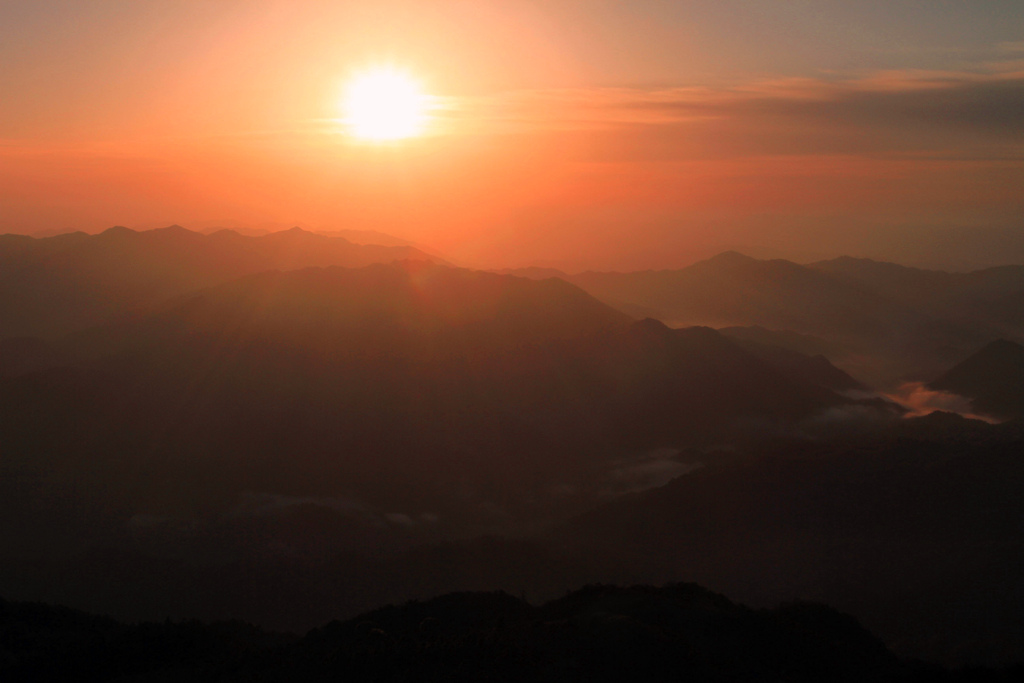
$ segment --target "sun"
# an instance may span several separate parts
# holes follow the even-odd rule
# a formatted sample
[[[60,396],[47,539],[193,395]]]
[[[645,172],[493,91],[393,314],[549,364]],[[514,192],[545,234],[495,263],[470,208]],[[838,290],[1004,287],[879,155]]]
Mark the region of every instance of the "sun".
[[[357,74],[348,84],[342,104],[345,116],[344,121],[354,137],[366,140],[395,140],[413,137],[422,134],[428,119],[427,114],[429,99],[417,81],[407,73],[392,67],[376,67]]]

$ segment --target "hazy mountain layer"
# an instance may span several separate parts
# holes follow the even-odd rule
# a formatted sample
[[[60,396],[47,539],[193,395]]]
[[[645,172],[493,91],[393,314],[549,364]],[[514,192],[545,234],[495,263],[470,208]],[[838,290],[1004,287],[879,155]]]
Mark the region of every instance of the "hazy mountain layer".
[[[732,251],[679,270],[624,273],[581,273],[564,277],[608,304],[634,315],[653,316],[674,326],[757,327],[818,337],[831,347],[828,357],[855,376],[875,385],[890,385],[906,378],[926,380],[960,359],[966,352],[996,337],[1024,338],[1024,267],[1003,267],[962,274],[920,270],[862,259],[845,258],[803,266],[784,260],[756,260]],[[550,275],[547,271],[525,271],[526,276]]]
[[[228,230],[206,235],[174,226],[140,233],[124,228],[112,228],[97,235],[74,233],[39,239],[18,235],[0,235],[0,338],[19,336],[39,336],[49,338],[90,327],[132,311],[146,309],[166,299],[248,275],[274,269],[283,270],[329,265],[355,267],[404,259],[415,259],[435,262],[440,260],[408,246],[357,245],[339,237],[326,237],[297,229],[250,238]]]
[[[872,260],[845,257],[811,264],[810,268],[885,293],[898,300],[937,317],[946,318],[969,324],[978,324],[994,331],[1020,332],[1024,314],[1018,306],[1024,299],[1024,266],[1002,266],[964,273],[925,270]]]

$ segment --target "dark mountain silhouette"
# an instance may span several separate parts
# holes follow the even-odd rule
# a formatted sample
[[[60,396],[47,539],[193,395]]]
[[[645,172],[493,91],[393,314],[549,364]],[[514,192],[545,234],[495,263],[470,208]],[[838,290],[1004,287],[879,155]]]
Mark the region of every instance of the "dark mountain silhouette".
[[[269,633],[241,622],[202,623],[198,621],[128,624],[83,612],[39,603],[23,603],[0,600],[0,632],[4,636],[0,644],[0,676],[6,681],[30,682],[135,680],[142,681],[219,681],[242,680],[242,669],[254,676],[271,653],[293,641],[295,637]]]
[[[250,238],[228,230],[206,235],[173,226],[141,233],[117,226],[97,235],[73,233],[42,239],[16,235],[0,235],[0,338],[16,336],[37,336],[49,338],[90,327],[137,309],[146,309],[164,300],[244,276],[273,269],[284,270],[331,265],[355,267],[404,259],[440,260],[411,247],[358,245],[338,237],[328,237],[296,229]]]
[[[747,327],[729,327],[719,328],[719,332],[728,337],[735,340],[785,348],[809,356],[841,356],[846,353],[841,346],[819,337],[797,333],[790,330],[771,330],[757,325]]]
[[[537,608],[502,593],[453,594],[425,602],[377,610],[345,623],[335,623],[312,632],[285,656],[289,666],[313,674],[315,663],[349,643],[339,668],[374,679],[409,671],[416,680],[448,679],[469,681],[485,679],[557,681],[575,679],[602,681],[652,680],[819,680],[825,678],[899,677],[911,672],[851,618],[819,605],[794,604],[767,611],[753,611],[694,585],[676,585],[663,588],[590,586]],[[380,647],[380,656],[365,659],[365,651]],[[490,634],[481,642],[479,634]]]
[[[825,387],[837,391],[866,390],[865,386],[852,377],[835,366],[823,354],[808,355],[792,349],[789,345],[784,346],[769,342],[757,341],[755,339],[781,339],[783,344],[808,345],[805,341],[811,338],[793,333],[772,333],[762,328],[726,328],[719,331],[741,347],[777,368],[788,376],[797,377],[808,383]]]
[[[854,619],[824,605],[802,602],[785,604],[769,610],[753,610],[691,583],[660,587],[591,585],[538,607],[501,592],[463,592],[381,608],[344,622],[336,620],[299,638],[267,633],[240,623],[165,622],[130,625],[47,605],[0,602],[0,627],[5,635],[0,670],[6,681],[107,680],[216,681],[455,681],[727,681],[1008,681],[1017,672],[984,670],[953,672],[899,660]]]
[[[513,492],[594,477],[623,454],[717,438],[744,420],[793,422],[846,400],[800,376],[790,376],[707,328],[672,330],[653,319],[636,323],[560,279],[537,281],[409,262],[358,269],[332,268],[261,274],[207,290],[154,313],[67,338],[65,349],[84,358],[84,370],[65,376],[30,378],[6,387],[11,433],[22,435],[25,451],[40,448],[39,439],[74,458],[80,480],[117,479],[156,457],[199,491],[222,501],[245,489],[303,495],[336,495],[340,488],[372,491],[383,506],[448,505],[453,492],[467,485],[503,499]],[[153,500],[153,485],[135,481],[134,501]],[[63,415],[75,417],[55,432],[43,426]],[[193,452],[187,470],[177,470],[173,457]]]
[[[1024,607],[1020,599],[1024,582],[1019,524],[1024,515],[1019,489],[1024,483],[1024,461],[1020,456],[1021,424],[991,425],[937,412],[925,418],[897,421],[884,430],[818,441],[784,440],[704,459],[706,466],[657,489],[624,498],[588,513],[557,531],[551,542],[615,576],[655,582],[687,578],[760,606],[792,598],[821,600],[853,613],[898,652],[948,661],[1019,661],[1024,653],[1024,631],[1015,617]]]
[[[138,616],[191,607],[228,615],[248,610],[291,623],[305,622],[309,605],[345,603],[377,581],[363,570],[371,558],[420,544],[490,533],[524,533],[592,506],[615,491],[644,488],[649,468],[678,472],[690,466],[676,457],[683,449],[732,438],[739,433],[790,428],[823,410],[855,405],[831,391],[767,363],[709,328],[673,330],[654,320],[635,322],[558,278],[535,281],[412,261],[354,269],[328,268],[257,274],[180,298],[155,310],[68,337],[60,345],[78,364],[0,380],[0,430],[4,435],[0,504],[0,575],[23,596],[48,597]],[[291,600],[258,598],[286,593],[270,587],[277,562],[295,563],[285,574],[310,591]],[[309,568],[348,552],[340,578],[356,571],[351,590],[320,577]],[[378,582],[390,589],[407,582]]]
[[[1005,419],[1024,417],[1024,346],[1008,340],[997,340],[989,344],[930,383],[933,388],[958,394],[970,398],[975,412]]]

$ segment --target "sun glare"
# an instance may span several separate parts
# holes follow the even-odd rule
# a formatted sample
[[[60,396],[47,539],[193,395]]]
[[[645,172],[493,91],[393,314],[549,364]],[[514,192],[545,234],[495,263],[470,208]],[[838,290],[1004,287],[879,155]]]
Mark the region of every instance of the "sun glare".
[[[417,81],[408,74],[394,68],[379,67],[357,74],[348,85],[343,103],[345,122],[354,137],[367,140],[395,140],[417,136],[422,133],[427,121],[428,98]]]

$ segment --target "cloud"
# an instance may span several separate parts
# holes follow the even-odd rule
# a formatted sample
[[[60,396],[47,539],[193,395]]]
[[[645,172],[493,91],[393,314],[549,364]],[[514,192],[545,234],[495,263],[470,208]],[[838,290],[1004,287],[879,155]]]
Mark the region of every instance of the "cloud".
[[[977,159],[979,146],[988,148],[985,154],[1007,155],[1006,143],[1017,145],[1011,152],[1014,158],[1024,159],[1024,62],[1012,62],[965,71],[886,71],[847,77],[802,78],[755,82],[732,88],[597,88],[521,91],[471,98],[449,98],[438,113],[440,130],[507,133],[536,132],[589,133],[621,140],[641,158],[649,158],[659,150],[668,159],[699,155],[830,154],[897,152],[929,153],[956,157],[969,151]]]
[[[1000,422],[993,418],[975,413],[968,398],[948,392],[931,389],[921,382],[907,382],[886,397],[904,406],[908,410],[906,417],[920,417],[938,411],[956,413],[966,418],[985,421],[992,424]]]
[[[834,125],[880,127],[902,129],[921,126],[966,130],[987,135],[1019,135],[1024,132],[1024,74],[1016,73],[984,78],[966,75],[934,74],[888,74],[858,82],[836,86],[823,85],[816,91],[810,91],[807,97],[791,96],[768,96],[737,104],[754,114],[787,118],[794,121],[823,122]]]

